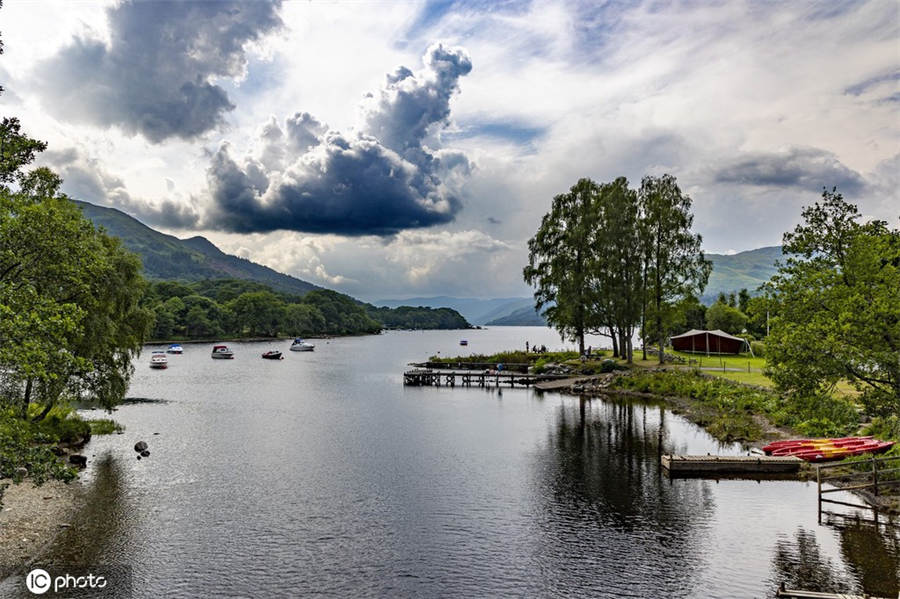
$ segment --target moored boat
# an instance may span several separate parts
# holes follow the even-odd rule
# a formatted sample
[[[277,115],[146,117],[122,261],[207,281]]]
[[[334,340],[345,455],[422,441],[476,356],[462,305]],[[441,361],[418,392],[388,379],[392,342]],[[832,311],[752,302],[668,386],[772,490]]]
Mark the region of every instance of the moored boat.
[[[466,346],[468,345],[468,341],[464,339],[462,340],[460,340],[459,345],[462,346]]]
[[[151,355],[150,363],[150,367],[156,369],[163,369],[167,368],[168,359],[164,351],[154,351]]]
[[[290,348],[290,351],[314,351],[315,346],[307,342],[300,338],[296,338],[293,342]]]
[[[215,345],[212,350],[211,358],[216,359],[233,359],[234,355],[232,350],[225,345]]]
[[[166,352],[170,354],[183,354],[183,348],[181,344],[175,343],[174,344],[170,344]]]
[[[282,352],[276,350],[272,350],[263,353],[262,356],[263,359],[278,360],[282,359]]]

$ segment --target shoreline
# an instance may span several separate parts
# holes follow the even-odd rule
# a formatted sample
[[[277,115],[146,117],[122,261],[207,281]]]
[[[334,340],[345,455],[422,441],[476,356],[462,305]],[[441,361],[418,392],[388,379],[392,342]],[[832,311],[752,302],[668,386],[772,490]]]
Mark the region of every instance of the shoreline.
[[[12,483],[11,479],[1,479],[0,488],[7,484],[0,497],[0,557],[0,581],[20,573],[42,556],[62,531],[68,528],[73,517],[81,506],[82,488],[81,482],[77,480],[67,484],[55,479],[36,487],[29,478],[18,484]]]

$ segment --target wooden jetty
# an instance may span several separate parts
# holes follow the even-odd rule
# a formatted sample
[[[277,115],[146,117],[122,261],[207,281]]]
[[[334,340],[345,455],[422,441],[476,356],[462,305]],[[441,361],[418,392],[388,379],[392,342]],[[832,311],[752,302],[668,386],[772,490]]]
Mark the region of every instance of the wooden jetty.
[[[803,463],[802,459],[791,456],[786,457],[757,455],[743,456],[692,455],[662,455],[660,464],[672,474],[683,476],[691,475],[726,474],[738,474],[751,473],[755,474],[786,473],[798,472]]]
[[[787,589],[783,582],[776,591],[776,597],[786,599],[890,599],[877,597],[870,595],[863,595],[840,593],[825,592],[809,591],[793,589]]]
[[[404,386],[443,386],[454,387],[458,385],[468,387],[493,387],[508,386],[512,387],[521,386],[526,387],[542,381],[570,378],[570,375],[552,374],[534,374],[500,371],[491,371],[414,369],[404,373]]]

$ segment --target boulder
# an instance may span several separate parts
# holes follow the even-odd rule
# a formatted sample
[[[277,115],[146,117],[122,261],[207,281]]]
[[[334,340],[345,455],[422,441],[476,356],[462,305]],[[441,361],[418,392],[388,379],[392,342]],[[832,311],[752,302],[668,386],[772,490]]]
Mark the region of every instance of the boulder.
[[[15,475],[18,477],[25,477],[29,474],[27,468],[23,467],[19,467],[15,469]]]
[[[135,444],[134,449],[135,451],[139,453],[144,451],[148,449],[148,445],[145,441],[140,441]]]
[[[150,454],[149,450],[143,450],[142,452],[141,450],[140,456],[145,457],[145,458],[150,456]]]
[[[85,467],[87,463],[87,458],[82,455],[74,454],[69,456],[69,462],[77,467]]]

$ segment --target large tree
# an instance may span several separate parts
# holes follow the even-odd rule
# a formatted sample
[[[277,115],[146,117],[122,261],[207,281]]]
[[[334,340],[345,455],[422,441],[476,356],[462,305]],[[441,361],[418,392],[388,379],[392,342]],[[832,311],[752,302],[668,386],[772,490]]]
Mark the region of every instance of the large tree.
[[[900,410],[900,230],[889,228],[886,222],[877,220],[861,223],[859,211],[834,190],[824,190],[821,202],[802,210],[803,223],[784,236],[783,251],[788,257],[773,280],[778,316],[774,318],[766,349],[770,376],[784,390],[807,394],[828,392],[841,380],[848,380],[860,391],[862,400],[872,414],[891,414]]]
[[[25,169],[46,145],[23,134],[17,118],[0,120],[0,372],[5,388],[15,393],[2,399],[19,406],[21,415],[26,413],[29,402],[42,403],[44,416],[56,401],[65,395],[79,395],[109,408],[123,398],[132,369],[131,358],[138,352],[151,320],[150,314],[138,305],[144,289],[139,260],[122,248],[119,242],[94,229],[70,200],[59,193],[60,179],[46,168]]]
[[[667,174],[660,177],[647,176],[643,180],[638,194],[641,212],[641,241],[644,252],[644,281],[645,299],[643,303],[644,321],[643,331],[651,327],[656,334],[659,345],[659,360],[662,364],[665,343],[675,312],[673,307],[676,302],[692,294],[700,295],[707,282],[712,266],[701,250],[701,235],[690,232],[693,220],[690,197],[682,193],[674,177]],[[652,320],[652,327],[647,326],[648,320]],[[645,333],[645,355],[646,359],[646,337]]]
[[[584,336],[590,325],[589,311],[592,300],[590,293],[590,282],[592,263],[591,239],[595,217],[594,206],[598,191],[597,185],[589,179],[581,179],[566,193],[558,195],[553,198],[550,212],[545,215],[537,232],[528,242],[529,262],[523,271],[525,281],[535,287],[534,296],[536,308],[542,310],[548,321],[564,338],[577,341],[580,354],[585,350]]]

